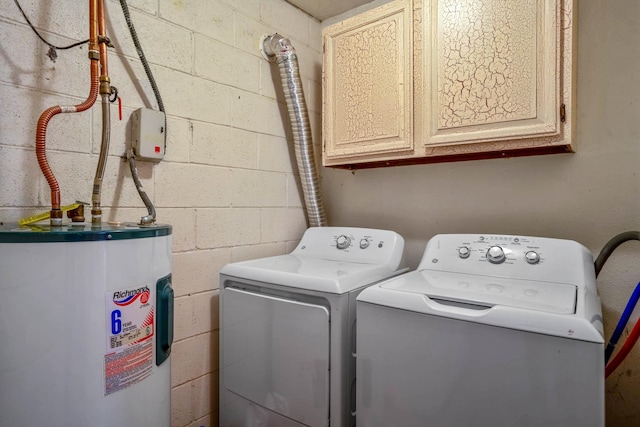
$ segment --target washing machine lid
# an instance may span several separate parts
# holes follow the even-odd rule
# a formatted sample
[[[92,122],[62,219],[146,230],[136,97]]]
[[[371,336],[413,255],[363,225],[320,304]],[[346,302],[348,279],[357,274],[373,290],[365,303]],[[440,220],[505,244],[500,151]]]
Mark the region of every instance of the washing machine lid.
[[[376,264],[350,262],[322,259],[291,254],[283,255],[227,264],[221,269],[221,274],[234,277],[295,288],[337,294],[342,294],[406,272],[409,268],[392,269],[388,266]]]
[[[412,292],[422,294],[434,299],[477,305],[485,305],[489,307],[497,305],[562,314],[574,314],[576,310],[577,287],[569,284],[516,279],[429,270],[421,270],[418,275],[401,280],[390,281],[382,285],[383,288],[406,292]]]
[[[602,331],[593,323],[599,320],[590,318],[590,311],[580,310],[577,303],[581,298],[584,304],[589,305],[597,302],[597,296],[586,293],[571,284],[508,279],[497,277],[424,270],[411,272],[365,289],[357,298],[358,304],[367,303],[403,310],[477,323],[598,343],[603,343]]]

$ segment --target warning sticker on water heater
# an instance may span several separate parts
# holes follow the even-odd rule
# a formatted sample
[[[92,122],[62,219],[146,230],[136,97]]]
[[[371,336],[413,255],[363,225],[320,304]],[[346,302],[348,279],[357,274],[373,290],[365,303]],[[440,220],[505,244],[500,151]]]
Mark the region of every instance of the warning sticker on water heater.
[[[106,352],[104,358],[105,395],[121,390],[141,381],[151,375],[153,364],[154,308],[151,290],[148,286],[106,292]]]

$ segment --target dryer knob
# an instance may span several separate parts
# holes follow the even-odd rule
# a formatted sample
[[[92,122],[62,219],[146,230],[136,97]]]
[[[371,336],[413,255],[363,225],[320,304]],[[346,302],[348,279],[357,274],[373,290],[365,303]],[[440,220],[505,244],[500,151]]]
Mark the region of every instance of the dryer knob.
[[[360,240],[360,248],[362,249],[366,249],[370,244],[369,240],[365,238],[364,238]]]
[[[537,252],[533,251],[529,251],[525,253],[525,258],[528,264],[535,264],[539,263],[540,259],[540,255]]]
[[[500,246],[493,246],[488,249],[488,250],[486,254],[488,261],[495,264],[499,264],[505,261],[505,254],[503,250]]]
[[[345,249],[349,247],[351,242],[351,240],[348,236],[344,235],[340,235],[336,240],[336,247],[339,249]]]

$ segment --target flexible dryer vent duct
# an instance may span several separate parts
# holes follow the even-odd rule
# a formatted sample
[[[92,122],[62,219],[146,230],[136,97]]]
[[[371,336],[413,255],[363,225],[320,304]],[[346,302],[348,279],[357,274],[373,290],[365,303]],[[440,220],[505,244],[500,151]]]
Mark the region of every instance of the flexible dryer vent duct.
[[[316,168],[309,118],[303,92],[303,87],[299,71],[297,56],[294,48],[289,40],[277,34],[263,36],[261,48],[266,57],[271,60],[275,57],[280,71],[282,84],[292,128],[295,152],[308,218],[309,226],[314,227],[327,225],[326,217],[319,188],[319,178]]]

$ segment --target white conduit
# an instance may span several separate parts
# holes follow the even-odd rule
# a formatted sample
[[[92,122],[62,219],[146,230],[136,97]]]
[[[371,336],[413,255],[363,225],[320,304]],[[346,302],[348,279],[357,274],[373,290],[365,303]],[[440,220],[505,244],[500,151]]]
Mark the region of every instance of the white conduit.
[[[319,186],[319,176],[316,169],[309,117],[303,93],[303,86],[300,76],[297,56],[294,48],[289,40],[277,34],[263,36],[261,45],[263,52],[270,61],[274,58],[279,67],[283,89],[285,97],[292,129],[296,159],[302,187],[307,214],[310,227],[327,226],[327,222]]]

